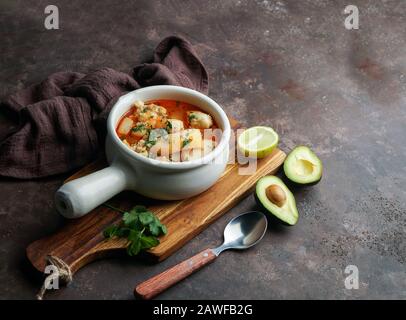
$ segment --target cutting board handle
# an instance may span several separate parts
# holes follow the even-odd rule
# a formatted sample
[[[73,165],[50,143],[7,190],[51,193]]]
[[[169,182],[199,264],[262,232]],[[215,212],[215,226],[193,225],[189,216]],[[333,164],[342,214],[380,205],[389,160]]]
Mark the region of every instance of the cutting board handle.
[[[59,212],[66,218],[78,218],[86,214],[95,208],[127,188],[127,175],[122,166],[116,165],[112,165],[108,167],[85,176],[68,182],[58,189],[55,195],[55,205]]]
[[[211,249],[206,249],[198,254],[184,261],[161,273],[155,276],[140,284],[135,288],[134,293],[137,296],[143,299],[150,299],[154,297],[175,284],[189,276],[191,274],[200,269],[204,266],[211,262],[217,257]]]

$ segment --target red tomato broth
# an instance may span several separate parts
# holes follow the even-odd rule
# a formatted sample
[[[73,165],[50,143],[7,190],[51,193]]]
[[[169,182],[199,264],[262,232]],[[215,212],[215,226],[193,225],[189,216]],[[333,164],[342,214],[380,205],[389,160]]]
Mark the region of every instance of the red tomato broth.
[[[177,119],[182,121],[185,125],[189,124],[189,120],[186,112],[193,111],[198,111],[205,112],[200,108],[191,104],[174,100],[161,100],[152,100],[145,103],[146,104],[153,103],[161,106],[167,109],[168,117],[170,119]],[[213,125],[210,129],[216,129],[218,127],[215,121],[214,117],[212,117],[213,121]],[[186,125],[185,129],[190,127]],[[202,133],[204,129],[201,129]]]

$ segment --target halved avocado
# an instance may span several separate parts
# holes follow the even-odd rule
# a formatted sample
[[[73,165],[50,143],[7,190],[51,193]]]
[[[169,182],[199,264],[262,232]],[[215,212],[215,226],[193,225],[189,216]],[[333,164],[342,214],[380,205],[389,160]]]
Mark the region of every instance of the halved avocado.
[[[288,225],[294,225],[297,223],[299,216],[294,196],[281,179],[275,176],[266,176],[260,179],[259,179],[256,185],[255,197],[259,206],[265,211],[271,214],[270,217],[276,217],[281,222]]]
[[[321,161],[313,151],[309,147],[305,146],[298,146],[291,151],[287,157],[284,163],[284,172],[287,178],[293,182],[300,185],[313,184],[317,183],[321,180],[323,167]]]

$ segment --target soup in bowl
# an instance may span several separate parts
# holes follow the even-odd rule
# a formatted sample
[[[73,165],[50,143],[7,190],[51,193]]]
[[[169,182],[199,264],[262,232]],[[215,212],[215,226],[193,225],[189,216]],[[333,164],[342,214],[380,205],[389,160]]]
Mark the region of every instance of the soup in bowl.
[[[206,190],[218,180],[224,171],[228,160],[231,129],[228,118],[220,106],[209,97],[194,90],[175,86],[154,86],[136,90],[120,97],[111,110],[107,123],[106,157],[110,165],[106,168],[81,178],[73,180],[65,184],[56,192],[55,201],[58,211],[67,218],[74,218],[82,216],[123,190],[131,190],[148,197],[163,200],[178,200],[194,196]]]
[[[210,152],[216,147],[221,136],[221,131],[210,114],[202,110],[198,107],[189,103],[175,100],[155,100],[147,102],[136,101],[131,108],[120,120],[116,129],[116,133],[125,145],[132,150],[143,156],[163,161],[172,162],[184,162],[199,159]]]

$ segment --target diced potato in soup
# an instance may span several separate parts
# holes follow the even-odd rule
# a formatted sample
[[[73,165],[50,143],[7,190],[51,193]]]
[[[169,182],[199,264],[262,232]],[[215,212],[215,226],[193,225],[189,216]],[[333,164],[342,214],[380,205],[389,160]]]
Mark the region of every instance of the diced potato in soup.
[[[203,131],[208,132],[204,129],[217,129],[217,126],[210,115],[201,111],[195,106],[187,103],[171,100],[155,100],[147,102],[139,101],[135,102],[132,108],[123,116],[118,125],[116,131],[118,135],[125,145],[135,152],[141,155],[163,161],[191,161],[202,157],[213,150],[217,144],[216,139],[208,139],[206,135]]]
[[[119,136],[124,136],[128,134],[131,130],[133,126],[134,122],[133,120],[127,117],[125,117],[121,122],[118,128],[117,132]]]

